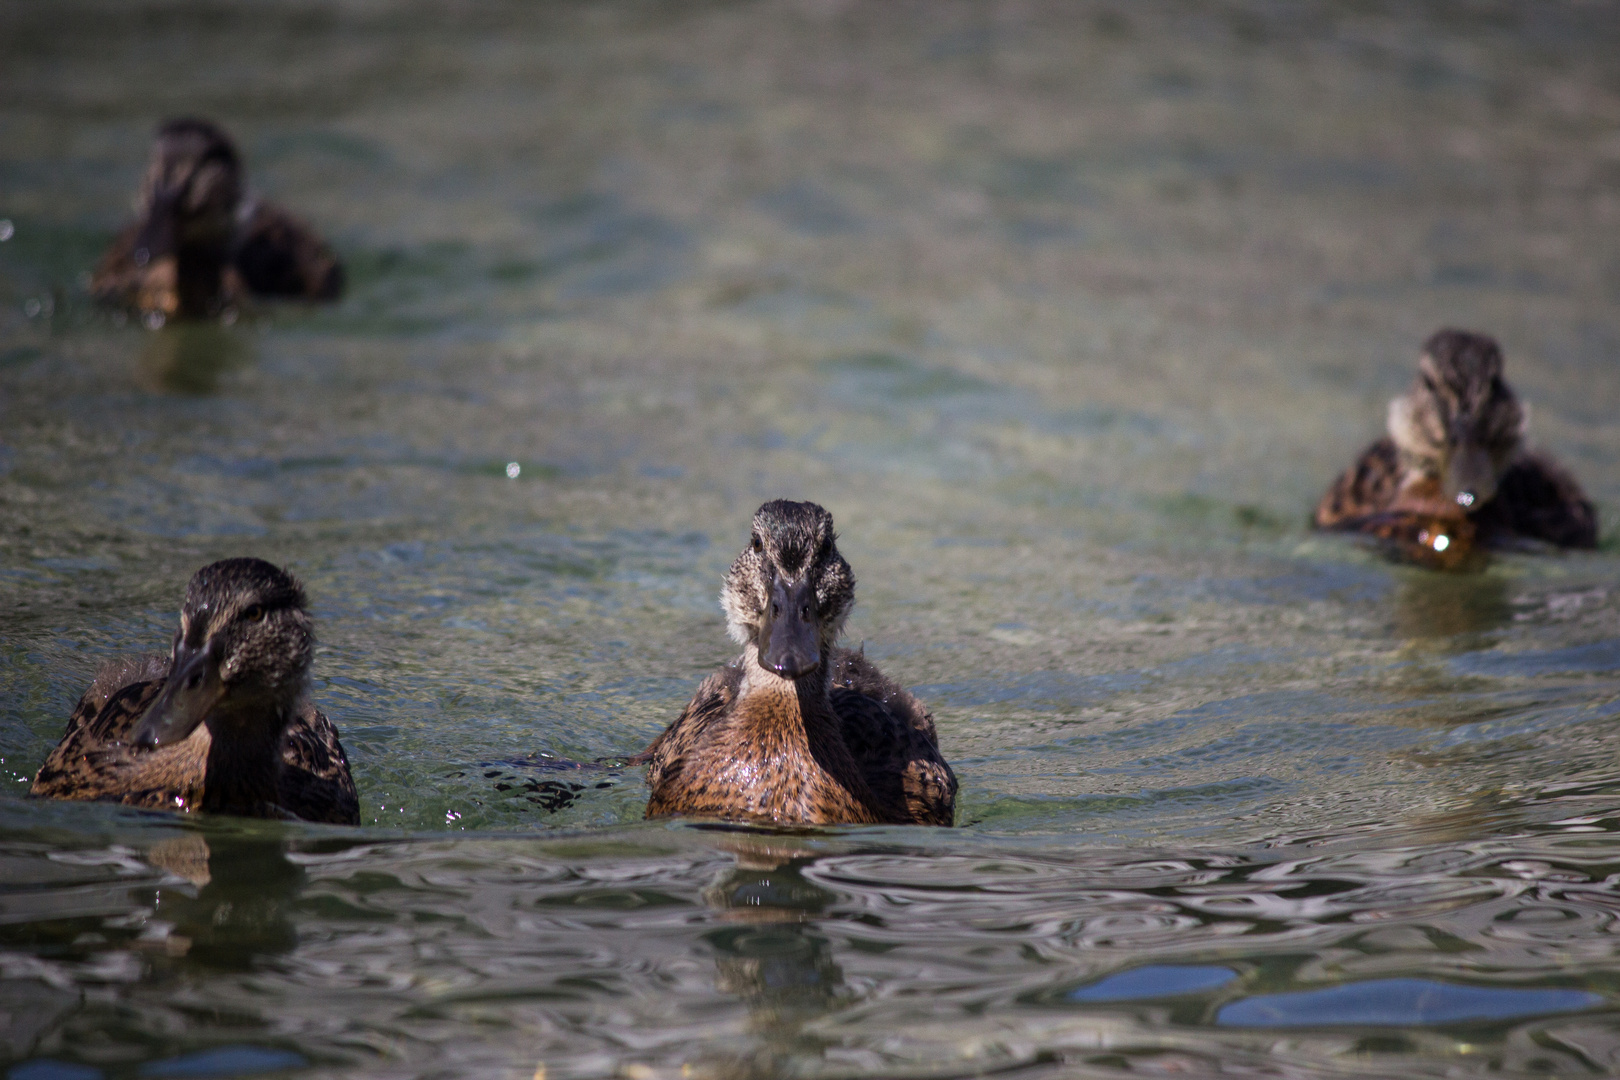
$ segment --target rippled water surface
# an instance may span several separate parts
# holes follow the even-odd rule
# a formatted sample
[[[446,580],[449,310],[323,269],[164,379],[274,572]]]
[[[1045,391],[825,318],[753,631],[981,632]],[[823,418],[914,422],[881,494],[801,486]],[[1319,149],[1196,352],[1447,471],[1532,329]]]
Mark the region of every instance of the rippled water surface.
[[[11,1080],[280,1075],[662,1078],[1146,1074],[1323,1076],[1600,1075],[1620,1071],[1620,552],[1507,556],[1473,577],[1406,570],[1304,526],[1318,492],[1378,429],[1429,331],[1453,323],[1498,334],[1537,439],[1577,472],[1612,530],[1620,521],[1620,19],[1603,4],[453,4],[60,0],[1,5],[0,382],[0,784],[0,1051]],[[849,637],[928,702],[962,786],[956,830],[848,829],[774,835],[643,821],[639,771],[547,769],[546,759],[618,759],[646,745],[729,650],[714,594],[758,502],[781,495],[825,503],[861,583]],[[278,559],[307,581],[321,638],[314,689],[355,761],[362,829],[194,820],[20,797],[98,662],[121,652],[164,649],[190,571],[233,553]],[[90,308],[83,276],[126,213],[155,121],[184,111],[216,115],[239,135],[255,185],[319,224],[348,262],[351,291],[332,309],[267,308],[231,326],[143,330]]]

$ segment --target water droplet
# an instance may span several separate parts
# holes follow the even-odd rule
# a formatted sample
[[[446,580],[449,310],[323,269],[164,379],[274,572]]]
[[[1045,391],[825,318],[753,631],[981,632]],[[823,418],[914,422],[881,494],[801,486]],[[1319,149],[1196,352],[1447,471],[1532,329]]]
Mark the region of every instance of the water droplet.
[[[1432,542],[1433,549],[1437,552],[1444,552],[1449,547],[1450,543],[1448,536],[1444,534],[1440,534],[1435,536]]]
[[[9,219],[0,218],[0,242],[5,242],[10,240],[15,234],[15,228],[13,222]]]
[[[140,247],[133,252],[133,261],[137,267],[145,267],[150,261],[151,256],[148,248]]]
[[[505,474],[508,479],[517,479],[521,473],[521,466],[519,462],[513,461],[507,463],[505,467]]]
[[[36,317],[40,314],[42,305],[38,299],[34,298],[30,298],[24,302],[23,309],[25,316],[31,319]]]
[[[1458,493],[1456,497],[1456,502],[1461,506],[1465,508],[1472,506],[1475,501],[1476,497],[1472,492],[1464,491]]]
[[[157,330],[163,327],[166,321],[166,317],[162,312],[156,311],[147,311],[143,317],[143,322],[146,327],[151,330]]]

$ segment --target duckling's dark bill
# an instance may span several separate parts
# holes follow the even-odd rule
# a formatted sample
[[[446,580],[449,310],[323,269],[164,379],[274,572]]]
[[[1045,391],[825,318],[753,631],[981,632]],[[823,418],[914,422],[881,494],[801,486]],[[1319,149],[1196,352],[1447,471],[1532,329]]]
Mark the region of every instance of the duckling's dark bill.
[[[763,666],[783,678],[796,679],[811,673],[820,665],[820,629],[814,614],[816,600],[814,583],[808,574],[795,582],[784,584],[779,578],[772,583],[772,599],[761,628],[759,649]]]
[[[176,647],[170,674],[161,693],[142,718],[133,735],[134,744],[143,749],[152,749],[185,740],[202,723],[224,696],[224,688],[211,643],[196,648],[182,641]]]
[[[1471,436],[1465,434],[1450,457],[1443,475],[1443,493],[1465,511],[1477,505],[1483,505],[1493,499],[1497,492],[1496,466],[1487,447]]]
[[[160,202],[156,201],[141,223],[134,245],[132,260],[138,268],[146,268],[154,261],[174,254],[177,247],[176,209],[172,197]]]

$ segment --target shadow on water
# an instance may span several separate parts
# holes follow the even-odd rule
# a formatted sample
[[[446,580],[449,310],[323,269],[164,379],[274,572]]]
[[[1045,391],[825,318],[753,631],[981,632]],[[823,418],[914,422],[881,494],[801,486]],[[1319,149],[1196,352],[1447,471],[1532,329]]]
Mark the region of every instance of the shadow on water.
[[[141,351],[138,362],[141,381],[148,389],[200,396],[215,393],[222,378],[230,372],[250,365],[255,358],[251,345],[231,329],[212,323],[171,324],[150,334]]]

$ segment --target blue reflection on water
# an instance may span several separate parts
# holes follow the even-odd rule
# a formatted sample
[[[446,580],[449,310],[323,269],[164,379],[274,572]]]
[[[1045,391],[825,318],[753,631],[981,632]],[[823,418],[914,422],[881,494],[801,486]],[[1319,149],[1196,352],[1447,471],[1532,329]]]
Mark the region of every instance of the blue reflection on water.
[[[1067,1000],[1078,1002],[1108,1002],[1169,997],[1214,989],[1237,978],[1237,973],[1226,967],[1198,965],[1148,965],[1106,977],[1098,982],[1077,988],[1066,995]]]
[[[150,1062],[139,1068],[140,1075],[154,1077],[218,1077],[235,1076],[305,1067],[308,1063],[304,1057],[294,1052],[242,1045],[220,1047],[177,1057]]]
[[[7,1080],[101,1080],[102,1074],[100,1070],[91,1066],[75,1064],[49,1059],[37,1059],[21,1063],[11,1068],[6,1074]]]
[[[1460,674],[1496,677],[1531,677],[1553,674],[1599,673],[1620,670],[1620,639],[1609,639],[1589,644],[1550,650],[1507,653],[1494,650],[1466,654],[1451,660],[1451,668]]]
[[[1419,979],[1388,979],[1363,982],[1318,990],[1258,996],[1232,1003],[1220,1009],[1216,1019],[1220,1025],[1270,1027],[1363,1025],[1417,1026],[1485,1020],[1501,1020],[1551,1013],[1577,1011],[1603,1004],[1602,996],[1582,990],[1497,988],[1458,985]]]

